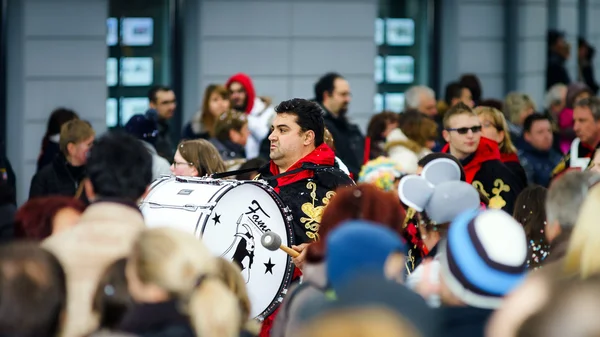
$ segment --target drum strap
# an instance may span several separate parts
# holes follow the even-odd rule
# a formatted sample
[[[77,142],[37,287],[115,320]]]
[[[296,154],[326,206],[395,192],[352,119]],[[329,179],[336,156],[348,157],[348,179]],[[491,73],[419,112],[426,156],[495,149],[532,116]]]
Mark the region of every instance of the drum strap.
[[[240,174],[247,173],[255,171],[257,171],[260,169],[257,167],[253,168],[249,168],[224,172],[213,174],[209,177],[215,179],[219,179],[231,176],[236,176]]]
[[[315,171],[321,169],[330,168],[330,166],[319,165],[310,163],[303,163],[301,167],[296,169],[279,174],[274,176],[268,177],[261,177],[261,179],[266,180],[275,180],[281,177],[301,172],[307,170],[313,170]],[[212,174],[210,177],[214,179],[220,179],[226,177],[233,176],[245,173],[257,171],[261,168],[255,167],[257,168],[250,168],[225,172]]]

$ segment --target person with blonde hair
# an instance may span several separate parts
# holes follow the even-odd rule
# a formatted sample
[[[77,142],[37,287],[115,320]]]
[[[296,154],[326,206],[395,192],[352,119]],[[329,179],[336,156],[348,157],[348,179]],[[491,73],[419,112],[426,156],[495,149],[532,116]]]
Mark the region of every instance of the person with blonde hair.
[[[524,187],[527,185],[528,181],[526,173],[520,162],[517,152],[517,148],[514,146],[509,133],[510,133],[507,122],[502,112],[492,107],[480,106],[473,109],[473,110],[479,117],[482,127],[482,136],[497,142],[500,152],[500,158],[504,165],[508,167],[520,180]]]
[[[536,106],[534,101],[529,95],[519,92],[509,92],[505,98],[504,103],[503,112],[506,118],[511,137],[515,141],[522,136],[522,128],[525,118],[536,111]]]
[[[241,313],[240,320],[243,331],[243,333],[247,333],[250,335],[258,335],[260,328],[260,324],[250,316],[251,308],[251,304],[245,282],[241,274],[241,269],[234,263],[223,258],[218,258],[217,260],[219,267],[219,276],[224,283],[237,298]]]
[[[128,313],[121,323],[119,330],[138,335],[151,333],[163,335],[215,337],[237,337],[240,333],[241,312],[236,297],[221,280],[218,262],[206,246],[193,235],[175,229],[163,227],[143,231],[135,242],[128,258],[125,271],[129,291],[136,304]]]
[[[219,117],[224,113],[230,109],[229,92],[224,86],[217,84],[211,84],[206,87],[203,97],[201,108],[194,116],[190,122],[186,124],[182,133],[182,139],[188,140],[201,138],[204,139],[208,139],[214,135],[214,128]]]
[[[206,140],[201,139],[183,141],[178,145],[171,168],[171,172],[177,176],[195,176],[200,177],[226,171],[226,167],[218,151],[213,144]]]
[[[589,172],[569,172],[559,178],[550,187],[545,205],[547,222],[543,232],[550,244],[550,251],[541,268],[530,274],[518,288],[506,297],[502,305],[492,316],[488,324],[487,331],[489,336],[508,337],[515,336],[519,326],[533,314],[547,304],[562,280],[569,279],[584,279],[592,275],[600,274],[600,261],[596,252],[600,238],[600,233],[597,229],[597,206],[600,202],[600,175]]]
[[[86,170],[87,154],[91,147],[95,136],[95,132],[89,122],[78,119],[72,119],[62,125],[59,142],[60,154],[54,158],[51,164],[47,165],[35,174],[32,179],[30,189],[29,198],[56,195],[71,196],[76,196],[81,181],[85,178]]]

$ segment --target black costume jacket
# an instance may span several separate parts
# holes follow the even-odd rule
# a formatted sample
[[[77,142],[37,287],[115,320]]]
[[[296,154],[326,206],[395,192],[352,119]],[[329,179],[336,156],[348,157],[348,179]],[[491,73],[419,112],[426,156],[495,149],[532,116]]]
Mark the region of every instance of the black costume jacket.
[[[335,190],[339,187],[353,185],[354,183],[350,177],[342,171],[334,166],[334,153],[326,144],[322,144],[312,152],[288,169],[286,173],[279,174],[279,169],[272,161],[258,170],[259,174],[255,179],[266,180],[277,192],[286,206],[288,206],[293,216],[294,243],[297,245],[320,239],[318,233],[324,208],[335,194]]]

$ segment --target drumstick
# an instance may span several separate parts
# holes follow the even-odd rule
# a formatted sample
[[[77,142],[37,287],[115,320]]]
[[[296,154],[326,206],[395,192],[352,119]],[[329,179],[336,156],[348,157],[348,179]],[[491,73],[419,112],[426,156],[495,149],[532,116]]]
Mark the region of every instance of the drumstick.
[[[294,258],[298,257],[300,254],[296,251],[287,246],[283,245],[281,237],[277,234],[271,231],[268,231],[263,234],[261,238],[261,244],[269,250],[274,251],[278,249],[282,250],[289,255]]]

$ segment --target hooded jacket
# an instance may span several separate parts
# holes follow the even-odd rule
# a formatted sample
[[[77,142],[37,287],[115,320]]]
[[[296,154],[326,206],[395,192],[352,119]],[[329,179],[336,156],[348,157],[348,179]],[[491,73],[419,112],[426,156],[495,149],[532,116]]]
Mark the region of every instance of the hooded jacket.
[[[479,145],[476,151],[461,162],[463,166],[467,182],[471,184],[490,199],[489,208],[504,210],[510,214],[512,214],[515,202],[518,195],[524,187],[518,177],[508,168],[502,162],[498,144],[494,141],[481,136]],[[442,152],[449,153],[449,143],[443,148]]]
[[[231,77],[225,85],[228,89],[233,82],[239,82],[246,91],[246,106],[244,111],[248,116],[248,127],[250,132],[250,136],[247,141],[245,148],[247,158],[250,159],[258,157],[261,142],[267,137],[270,131],[270,127],[275,114],[274,108],[267,99],[261,98],[256,95],[254,86],[250,77],[246,74],[242,73],[238,73]]]

